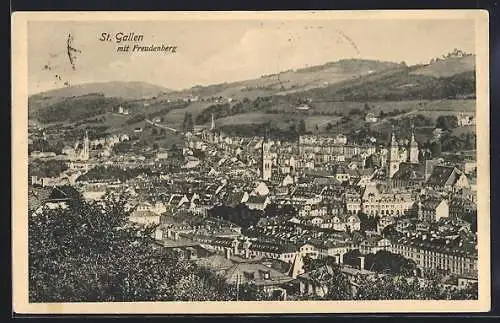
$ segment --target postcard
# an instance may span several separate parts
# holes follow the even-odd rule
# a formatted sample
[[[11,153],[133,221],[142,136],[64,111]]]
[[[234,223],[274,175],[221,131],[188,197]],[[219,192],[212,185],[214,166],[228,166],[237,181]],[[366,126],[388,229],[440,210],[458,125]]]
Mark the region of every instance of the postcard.
[[[20,314],[135,313],[141,314],[482,312],[490,310],[489,114],[488,11],[478,10],[357,11],[195,12],[15,12],[12,17],[12,174],[13,311]]]

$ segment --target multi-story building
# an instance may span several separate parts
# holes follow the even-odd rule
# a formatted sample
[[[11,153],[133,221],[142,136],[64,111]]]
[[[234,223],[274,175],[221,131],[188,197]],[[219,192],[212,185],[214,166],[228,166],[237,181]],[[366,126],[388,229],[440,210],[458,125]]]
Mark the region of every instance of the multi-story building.
[[[436,239],[432,240],[428,238],[424,240],[415,238],[405,237],[392,243],[391,252],[399,254],[414,261],[420,269],[434,269],[441,270],[449,274],[456,275],[477,277],[477,249],[467,248],[459,243],[455,244],[449,241],[448,242]]]

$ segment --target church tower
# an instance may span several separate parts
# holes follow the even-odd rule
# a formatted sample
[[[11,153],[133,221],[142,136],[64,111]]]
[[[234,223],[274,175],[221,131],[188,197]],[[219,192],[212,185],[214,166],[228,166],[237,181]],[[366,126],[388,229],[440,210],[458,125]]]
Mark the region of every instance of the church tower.
[[[211,124],[210,131],[215,131],[216,125],[215,127],[215,122],[214,115],[212,112],[211,117]]]
[[[84,160],[88,160],[90,157],[90,145],[88,136],[88,132],[86,130],[83,140],[83,147],[81,153],[81,159]]]
[[[262,164],[261,175],[263,180],[268,180],[271,178],[272,172],[272,158],[270,152],[270,143],[267,136],[267,131],[266,134],[263,140],[262,145]]]
[[[391,141],[390,145],[389,156],[389,178],[392,178],[395,173],[399,170],[400,159],[399,158],[399,146],[397,141],[396,140],[394,132],[394,127],[392,127]]]
[[[414,127],[412,123],[412,132],[411,139],[409,147],[409,162],[414,163],[418,163],[418,157],[419,153],[418,144],[415,139],[414,132]]]

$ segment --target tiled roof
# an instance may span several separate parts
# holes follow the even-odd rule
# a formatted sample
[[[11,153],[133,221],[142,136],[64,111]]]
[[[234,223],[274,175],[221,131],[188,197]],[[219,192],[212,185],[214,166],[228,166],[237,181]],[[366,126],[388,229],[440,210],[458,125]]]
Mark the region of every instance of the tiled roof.
[[[438,165],[440,166],[435,166],[427,182],[429,185],[440,186],[445,186],[448,181],[450,178],[454,173],[456,169],[455,167],[444,166]]]
[[[272,268],[266,266],[262,264],[254,263],[238,263],[229,269],[224,276],[228,281],[234,283],[238,278],[240,283],[248,283],[252,282],[259,286],[272,285],[289,282],[293,279],[287,276],[276,270]],[[266,280],[266,275],[269,275],[267,279]]]

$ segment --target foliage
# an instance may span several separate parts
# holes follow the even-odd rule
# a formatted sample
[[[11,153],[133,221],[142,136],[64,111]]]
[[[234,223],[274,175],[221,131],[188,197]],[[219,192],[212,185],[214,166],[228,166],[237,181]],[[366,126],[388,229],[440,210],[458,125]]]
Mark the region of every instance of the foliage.
[[[359,257],[364,255],[365,259],[365,269],[376,272],[395,275],[412,276],[416,267],[415,262],[400,255],[383,250],[379,251],[375,254],[362,255],[356,248],[347,252],[344,256],[344,264],[346,264],[355,267],[359,267],[360,262]]]
[[[305,120],[303,119],[299,121],[298,128],[297,132],[302,135],[306,133],[306,127]]]
[[[328,257],[321,259],[313,259],[305,256],[304,261],[304,269],[308,274],[310,279],[316,282],[316,285],[323,289],[324,294],[323,299],[334,300],[347,300],[351,299],[350,283],[348,281],[347,276],[342,273],[338,264],[335,264],[334,258]]]
[[[202,111],[196,118],[196,124],[201,124],[209,122],[211,120],[211,116],[213,113],[215,118],[221,118],[238,114],[251,112],[262,111],[268,108],[272,107],[274,98],[270,97],[258,97],[252,101],[247,99],[235,102],[232,106],[230,103],[218,104],[212,105]]]
[[[359,286],[354,297],[357,300],[400,300],[404,299],[419,300],[424,300],[477,299],[477,284],[472,284],[463,289],[458,289],[454,287],[443,285],[437,279],[425,280],[420,280],[416,277],[408,278],[397,276],[384,275],[371,279],[364,277],[359,277],[356,282]]]
[[[366,255],[365,264],[366,268],[376,272],[385,273],[396,275],[410,276],[414,275],[414,270],[416,270],[416,263],[412,260],[406,258],[399,254],[395,254],[385,250],[381,250],[374,254],[370,254]]]
[[[127,119],[126,124],[129,125],[135,124],[144,121],[146,119],[146,115],[142,113],[131,117],[132,118]]]
[[[53,152],[57,154],[61,154],[64,147],[64,143],[60,141],[50,141],[42,139],[35,139],[28,147],[28,152],[30,153],[34,151],[47,152]]]
[[[233,223],[245,229],[251,226],[255,226],[263,215],[263,211],[249,209],[246,205],[241,204],[235,207],[225,206],[215,206],[208,210],[208,215],[217,218],[221,218],[225,220]]]
[[[194,263],[180,260],[175,253],[158,247],[153,243],[152,234],[155,227],[137,228],[127,222],[128,213],[124,209],[125,198],[116,200],[108,199],[104,205],[82,201],[67,208],[50,210],[38,215],[30,214],[29,221],[29,298],[31,302],[89,302],[132,301],[224,301],[236,299],[236,287],[226,283],[223,278],[206,269],[198,267]],[[264,296],[253,287],[244,286],[240,287],[240,299],[258,299]]]
[[[113,152],[117,154],[121,154],[129,152],[132,150],[133,144],[129,141],[121,141],[123,142],[116,143],[113,147]]]
[[[360,220],[361,221],[360,226],[361,231],[376,231],[377,229],[377,225],[379,218],[379,216],[371,217],[368,216],[364,213],[360,212],[359,211],[358,216]]]
[[[68,169],[66,162],[62,160],[31,160],[28,166],[28,172],[29,176],[46,177],[56,177]]]
[[[457,136],[452,134],[446,131],[441,137],[441,141],[442,151],[449,152],[454,152],[466,150],[472,150],[476,149],[476,135],[469,133],[462,133]]]
[[[142,174],[151,174],[151,170],[147,168],[141,168],[123,169],[117,166],[95,166],[86,173],[78,177],[77,181],[107,180],[119,180],[122,182],[136,177]]]
[[[458,120],[456,116],[452,115],[442,115],[437,117],[436,122],[436,127],[445,130],[450,130],[457,127],[458,125]]]
[[[39,109],[34,116],[41,122],[44,123],[71,121],[71,122],[97,116],[113,110],[117,106],[123,103],[122,99],[106,97],[101,94],[91,94],[87,95],[66,98],[49,106]]]
[[[184,118],[182,126],[183,131],[186,132],[192,132],[194,128],[193,117],[192,119],[192,114],[188,112],[186,112]]]

